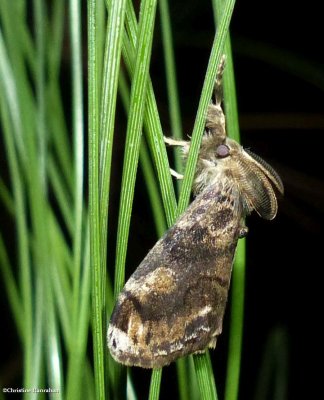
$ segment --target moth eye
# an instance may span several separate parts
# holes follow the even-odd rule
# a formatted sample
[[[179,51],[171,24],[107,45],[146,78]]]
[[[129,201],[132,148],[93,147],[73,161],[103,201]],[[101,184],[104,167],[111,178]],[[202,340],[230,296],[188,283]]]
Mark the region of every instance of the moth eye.
[[[230,149],[229,148],[227,145],[222,144],[218,146],[216,150],[216,155],[220,158],[224,158],[228,156],[229,156]]]

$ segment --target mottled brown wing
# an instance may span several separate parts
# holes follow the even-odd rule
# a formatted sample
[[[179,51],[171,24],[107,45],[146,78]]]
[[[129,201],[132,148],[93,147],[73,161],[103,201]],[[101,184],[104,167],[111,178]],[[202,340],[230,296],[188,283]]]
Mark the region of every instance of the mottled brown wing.
[[[108,329],[108,346],[114,359],[123,364],[148,368],[157,368],[168,364],[180,357],[195,352],[203,351],[208,347],[215,347],[217,336],[221,333],[223,316],[227,299],[233,259],[236,246],[239,235],[242,209],[238,193],[234,193],[233,187],[223,187],[209,187],[198,196],[180,218],[156,244],[130,278],[118,298]]]

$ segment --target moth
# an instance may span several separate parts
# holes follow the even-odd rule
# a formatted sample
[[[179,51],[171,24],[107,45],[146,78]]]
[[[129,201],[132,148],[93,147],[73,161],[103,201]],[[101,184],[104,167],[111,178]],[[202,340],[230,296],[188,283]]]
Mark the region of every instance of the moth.
[[[226,136],[225,118],[221,105],[221,79],[224,68],[224,59],[219,69],[215,86],[215,102],[210,104],[207,112],[206,125],[198,158],[193,187],[195,199],[175,223],[153,247],[129,279],[119,295],[109,323],[107,338],[111,355],[117,362],[130,366],[137,366],[147,368],[160,368],[187,354],[203,352],[208,348],[215,348],[218,337],[221,333],[224,313],[228,295],[233,261],[238,239],[248,234],[243,218],[254,210],[263,218],[271,221],[277,214],[277,199],[275,190],[283,194],[284,189],[281,179],[271,166],[262,159]],[[190,142],[165,138],[168,145],[181,146],[185,159],[189,153]],[[183,177],[179,174],[173,172],[179,178]]]

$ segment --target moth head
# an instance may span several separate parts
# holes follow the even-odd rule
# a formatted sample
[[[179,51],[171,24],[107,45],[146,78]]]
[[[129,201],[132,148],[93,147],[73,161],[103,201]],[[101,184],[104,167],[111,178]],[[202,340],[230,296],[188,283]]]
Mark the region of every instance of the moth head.
[[[262,217],[269,220],[273,219],[276,215],[277,211],[277,198],[275,190],[282,194],[284,190],[282,182],[279,176],[272,167],[261,158],[248,150],[244,150],[242,146],[232,139],[207,134],[204,136],[199,156],[195,180],[195,191],[199,192],[203,189],[211,184],[223,184],[233,187],[239,194],[245,214],[249,214],[254,210]]]

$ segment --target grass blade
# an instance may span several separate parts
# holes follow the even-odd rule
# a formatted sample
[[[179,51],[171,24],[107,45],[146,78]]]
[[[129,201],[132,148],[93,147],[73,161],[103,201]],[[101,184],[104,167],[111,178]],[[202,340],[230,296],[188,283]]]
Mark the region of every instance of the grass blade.
[[[16,213],[17,241],[18,245],[18,260],[20,267],[20,275],[19,290],[20,288],[24,315],[24,335],[23,339],[24,357],[24,383],[25,387],[31,387],[32,382],[31,371],[29,367],[32,363],[33,355],[33,323],[31,279],[31,267],[29,255],[29,248],[27,222],[27,216],[22,175],[20,170],[18,152],[15,146],[14,140],[23,131],[21,117],[21,113],[19,107],[17,83],[14,76],[3,39],[2,33],[0,29],[0,72],[3,79],[0,80],[1,86],[1,107],[0,107],[3,124],[4,141],[8,160],[10,175],[13,191],[13,196]]]
[[[118,83],[119,68],[121,55],[121,49],[124,27],[124,20],[126,4],[125,0],[115,2],[110,2],[107,29],[105,50],[103,76],[103,88],[101,102],[100,135],[100,196],[100,205],[101,235],[102,263],[102,273],[103,281],[105,281],[107,236],[108,222],[108,216],[109,194],[112,154],[114,129]]]
[[[116,258],[115,294],[119,293],[123,286],[124,282],[124,270],[131,212],[135,183],[136,173],[138,161],[145,100],[152,41],[153,36],[156,2],[155,0],[144,0],[142,4],[139,28],[139,38],[136,58],[134,75],[132,85],[130,104],[130,110],[127,129],[123,173],[117,239]]]
[[[241,239],[238,243],[232,275],[230,322],[229,344],[227,364],[227,369],[225,389],[225,400],[234,400],[238,399],[242,350],[243,325],[244,313],[244,301],[245,279],[245,239]]]
[[[70,0],[69,5],[70,32],[72,55],[72,67],[71,71],[72,79],[73,142],[74,158],[74,186],[73,190],[74,198],[74,213],[73,217],[74,225],[74,229],[72,233],[73,246],[72,307],[72,317],[71,328],[72,336],[69,342],[69,361],[67,373],[66,396],[67,399],[72,399],[80,397],[82,392],[81,382],[83,377],[83,371],[79,366],[84,364],[86,351],[86,340],[88,329],[88,321],[80,318],[81,303],[80,296],[82,281],[81,276],[84,236],[84,223],[83,219],[84,215],[84,195],[83,191],[84,185],[84,141],[83,137],[84,131],[83,114],[82,61],[81,48],[82,50],[81,29],[81,11],[79,2],[76,0]],[[89,293],[86,292],[85,301],[89,299]]]
[[[103,338],[103,325],[102,304],[103,306],[101,271],[100,240],[99,197],[99,88],[98,84],[99,70],[97,51],[97,0],[88,0],[88,73],[89,77],[88,90],[89,116],[89,212],[90,244],[90,255],[92,267],[91,291],[92,293],[92,332],[93,338],[94,370],[96,394],[96,398],[103,400],[105,396],[104,352],[105,350]]]
[[[144,126],[149,146],[157,172],[163,204],[168,225],[171,226],[175,220],[176,200],[172,180],[169,169],[169,164],[166,150],[163,138],[163,133],[156,102],[151,81],[149,80],[147,92],[146,106],[144,116]],[[132,2],[128,0],[126,18],[126,26],[129,33],[129,42],[124,35],[123,52],[123,56],[130,76],[133,76],[134,70],[135,47],[137,40],[137,24]]]
[[[185,171],[185,174],[179,200],[178,209],[177,213],[180,214],[184,211],[188,204],[198,155],[199,148],[205,125],[205,117],[208,105],[212,96],[213,89],[216,78],[218,65],[223,52],[225,41],[229,28],[229,26],[235,3],[235,0],[227,0],[224,5],[222,16],[218,28],[211,51],[208,65],[199,104],[195,122],[191,138],[191,144]]]
[[[218,65],[222,54],[231,18],[235,3],[235,0],[227,0],[224,6],[223,12],[213,44],[200,100],[191,140],[191,146],[185,171],[185,175],[180,196],[177,213],[181,214],[188,205],[198,154],[201,139],[205,125],[205,116],[211,97],[217,72]],[[217,397],[215,384],[212,378],[212,369],[210,364],[208,351],[206,355],[194,356],[194,359],[198,357],[198,361],[194,360],[201,394],[202,398],[211,399]]]
[[[245,238],[238,241],[232,275],[230,322],[229,343],[225,389],[225,400],[236,400],[238,397],[239,389],[241,358],[242,352],[244,309],[245,273],[245,248],[246,250]],[[224,104],[226,119],[227,135],[240,143],[240,135],[238,118],[238,114],[233,63],[230,37],[228,34],[225,44],[226,64],[223,80]],[[216,24],[221,19],[221,11],[224,4],[224,0],[213,0],[214,16]]]
[[[177,85],[176,66],[173,48],[173,43],[171,25],[169,10],[168,0],[159,0],[159,6],[161,21],[162,39],[163,45],[167,87],[169,107],[169,111],[171,126],[171,133],[172,137],[181,139],[183,136],[178,90]],[[175,164],[175,170],[179,172],[182,170],[183,165],[180,153],[174,148]],[[181,180],[177,180],[177,183],[179,190],[181,186]]]
[[[149,400],[158,400],[159,398],[160,389],[162,374],[162,368],[158,369],[154,369],[152,372],[152,376],[151,380],[149,396]]]
[[[210,359],[209,352],[207,352],[204,354],[194,355],[194,361],[197,378],[199,389],[200,389],[201,399],[204,400],[218,399],[216,389],[214,378],[213,371]]]

